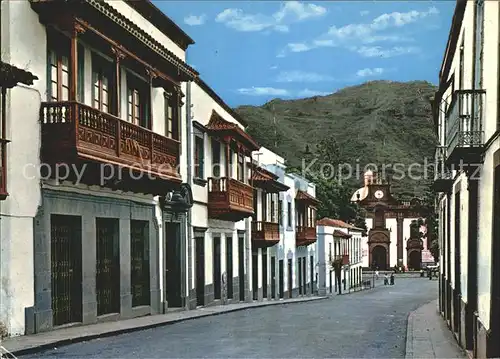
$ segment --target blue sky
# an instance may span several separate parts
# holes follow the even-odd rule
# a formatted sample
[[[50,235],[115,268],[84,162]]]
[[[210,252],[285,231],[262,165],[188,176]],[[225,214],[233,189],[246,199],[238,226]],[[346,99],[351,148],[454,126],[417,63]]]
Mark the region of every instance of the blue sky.
[[[168,1],[154,0],[152,1],[195,40],[196,44],[190,46],[187,55],[187,62],[195,67],[204,79],[231,107],[245,104],[260,105],[274,98],[290,99],[331,93],[344,87],[378,79],[398,81],[423,80],[436,83],[447,39],[455,1],[317,1],[308,2],[286,1]]]

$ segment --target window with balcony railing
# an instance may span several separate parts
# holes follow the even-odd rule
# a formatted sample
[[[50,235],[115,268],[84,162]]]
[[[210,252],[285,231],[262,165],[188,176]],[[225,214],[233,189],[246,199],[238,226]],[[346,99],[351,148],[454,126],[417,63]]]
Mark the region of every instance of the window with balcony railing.
[[[68,101],[69,99],[70,74],[69,63],[69,49],[62,44],[58,44],[60,46],[49,49],[49,59],[50,69],[47,77],[49,86],[48,89],[48,99],[52,101]]]
[[[110,113],[110,105],[111,99],[110,86],[112,77],[112,64],[94,54],[92,61],[92,76],[93,84],[92,91],[93,107],[103,112]]]

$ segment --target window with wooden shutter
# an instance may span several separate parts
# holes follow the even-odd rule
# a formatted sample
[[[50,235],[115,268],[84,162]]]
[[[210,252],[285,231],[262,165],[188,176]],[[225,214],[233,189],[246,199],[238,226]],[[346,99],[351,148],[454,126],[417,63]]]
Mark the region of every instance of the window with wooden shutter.
[[[149,103],[150,99],[149,90],[149,85],[145,82],[140,80],[134,76],[129,75],[127,78],[127,120],[131,123],[146,128],[151,129],[151,125],[149,119]]]
[[[97,109],[103,112],[110,113],[110,108],[111,96],[110,87],[112,76],[111,63],[110,63],[94,54],[92,62],[92,79],[93,83],[92,94],[92,106]]]
[[[49,63],[48,80],[49,84],[48,91],[48,97],[49,101],[69,101],[70,72],[69,61],[69,49],[61,45],[60,46],[49,49],[49,58],[48,65]]]
[[[195,167],[194,172],[195,178],[204,179],[204,138],[199,136],[195,136]]]

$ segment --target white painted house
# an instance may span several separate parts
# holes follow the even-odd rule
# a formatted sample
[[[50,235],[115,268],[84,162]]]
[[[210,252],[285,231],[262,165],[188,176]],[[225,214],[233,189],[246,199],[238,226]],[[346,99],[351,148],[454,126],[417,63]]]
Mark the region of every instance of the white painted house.
[[[7,129],[12,142],[9,146],[9,195],[2,205],[2,274],[7,279],[2,287],[1,319],[6,322],[10,335],[41,332],[69,324],[87,324],[164,312],[169,307],[183,307],[188,296],[185,276],[187,265],[181,254],[185,249],[185,215],[174,212],[165,196],[180,185],[187,166],[180,154],[184,152],[186,135],[181,123],[185,115],[183,100],[185,83],[197,77],[197,72],[184,62],[186,49],[193,41],[149,1],[134,2],[90,0],[76,3],[30,0],[32,1],[1,1],[2,11],[1,53],[8,62],[35,73],[39,79],[31,88],[21,87],[10,92],[7,101],[8,113],[22,114],[23,119]]]
[[[186,50],[194,41],[149,1],[89,0],[78,2],[29,0],[1,2],[1,60],[36,74],[38,81],[19,81],[20,85],[2,93],[2,121],[0,142],[2,155],[0,178],[0,211],[1,258],[0,321],[5,324],[10,335],[31,334],[67,326],[98,323],[228,302],[311,294],[314,290],[316,267],[315,251],[312,245],[316,240],[315,186],[299,176],[284,173],[284,167],[276,164],[278,157],[258,146],[245,130],[246,124],[199,76],[186,62]],[[252,154],[262,150],[270,160],[254,164]]]
[[[33,187],[31,192],[21,186],[27,182],[18,177],[23,168],[23,164],[20,160],[24,155],[27,160],[36,161],[36,154],[22,149],[30,149],[29,143],[34,140],[30,135],[36,135],[35,131],[30,131],[29,126],[37,127],[35,121],[28,121],[36,118],[40,103],[40,95],[31,85],[39,79],[29,72],[5,62],[3,56],[9,54],[2,49],[0,63],[0,222],[0,330],[3,336],[5,331],[11,335],[22,334],[24,330],[24,308],[33,306],[33,248],[30,244],[33,238],[32,223],[37,203],[30,207],[30,195],[37,195],[36,191]],[[9,59],[12,62],[21,67],[20,58]],[[26,116],[27,122],[19,121],[19,116]]]
[[[187,131],[190,135],[190,180],[194,201],[189,220],[191,249],[190,270],[191,279],[189,286],[191,293],[191,307],[220,303],[222,299],[237,300],[251,300],[250,294],[252,277],[250,264],[251,248],[251,227],[250,218],[254,212],[254,203],[249,162],[251,158],[251,152],[259,149],[253,139],[244,131],[245,125],[242,119],[200,78],[190,84],[188,89],[191,113]]]
[[[322,295],[342,292],[359,287],[362,281],[362,250],[361,250],[363,230],[338,219],[323,218],[317,222],[318,238],[316,245],[316,249],[318,257],[318,268],[319,273],[318,280],[318,294]],[[341,262],[339,275],[337,279],[334,267],[335,260]]]
[[[500,173],[499,70],[500,56],[498,45],[500,39],[498,14],[500,10],[500,4],[495,1],[462,1],[457,1],[439,77],[439,87],[434,100],[434,119],[439,145],[436,149],[437,172],[434,183],[435,189],[440,192],[438,202],[440,249],[440,311],[462,347],[472,352],[475,357],[482,358],[500,357],[500,223]]]
[[[268,255],[271,259],[270,268],[274,266],[277,274],[277,280],[270,280],[277,285],[277,297],[282,298],[295,297],[299,295],[308,295],[316,292],[316,277],[318,265],[314,244],[317,240],[316,231],[316,207],[318,202],[315,198],[316,190],[315,185],[299,175],[286,172],[285,160],[262,146],[254,157],[258,164],[278,176],[278,180],[289,189],[280,192],[278,202],[280,242],[268,249]],[[272,263],[277,260],[277,266]]]

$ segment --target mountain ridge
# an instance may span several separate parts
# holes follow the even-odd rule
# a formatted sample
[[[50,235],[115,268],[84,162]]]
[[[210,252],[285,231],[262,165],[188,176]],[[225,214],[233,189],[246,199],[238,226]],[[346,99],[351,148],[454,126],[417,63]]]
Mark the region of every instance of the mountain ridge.
[[[234,110],[248,122],[248,131],[259,143],[287,159],[289,166],[300,167],[307,156],[306,147],[314,152],[320,142],[325,141],[338,144],[339,152],[335,155],[339,162],[363,166],[369,163],[382,164],[400,164],[406,168],[414,163],[423,163],[425,157],[429,161],[433,160],[435,146],[437,142],[433,127],[431,108],[429,100],[436,90],[436,86],[426,81],[396,82],[398,81],[376,80],[344,88],[325,96],[316,96],[300,99],[273,99],[260,106],[241,105]],[[430,178],[406,180],[394,181],[394,191],[403,196],[411,194],[417,195],[429,190]],[[351,183],[361,184],[359,178]],[[414,170],[415,174],[423,171]]]

